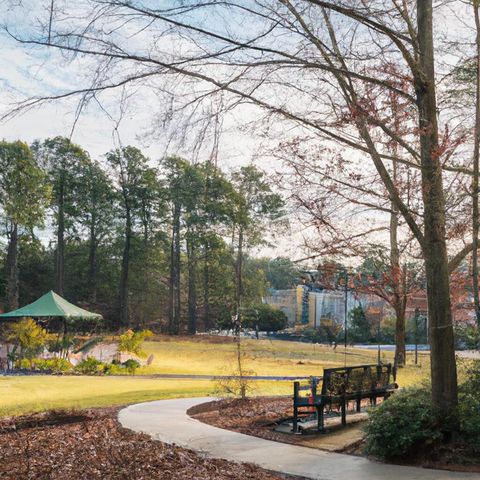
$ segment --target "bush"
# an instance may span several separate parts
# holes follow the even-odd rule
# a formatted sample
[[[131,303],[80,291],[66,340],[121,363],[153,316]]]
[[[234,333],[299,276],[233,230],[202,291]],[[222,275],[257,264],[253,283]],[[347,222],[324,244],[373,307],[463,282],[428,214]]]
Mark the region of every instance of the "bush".
[[[50,371],[54,374],[61,374],[66,373],[71,371],[73,367],[68,360],[61,358],[49,358],[47,359],[35,359],[34,362],[35,368],[41,371]]]
[[[258,331],[270,332],[274,332],[285,329],[287,325],[288,319],[284,312],[274,308],[266,304],[259,304],[247,309],[243,315],[242,325],[246,328],[254,329],[258,326]]]
[[[24,318],[10,325],[6,337],[7,341],[13,344],[20,349],[20,357],[31,360],[37,355],[41,353],[44,349],[51,337],[46,330],[39,325],[31,318]],[[32,368],[32,363],[29,368]]]
[[[18,359],[15,363],[15,368],[20,369],[31,369],[41,371],[45,371],[50,372],[54,374],[62,374],[71,371],[73,367],[68,360],[61,358],[36,358],[28,359]]]
[[[152,331],[146,330],[135,332],[129,328],[124,334],[120,335],[119,341],[118,352],[122,352],[134,354],[140,357],[146,357],[147,355],[142,349],[142,345],[145,340],[153,335]]]
[[[455,337],[456,347],[460,349],[477,349],[480,343],[480,333],[478,327],[474,326],[462,326],[460,325],[455,327]]]
[[[466,366],[466,381],[459,386],[459,417],[461,433],[465,441],[476,445],[480,444],[480,361],[470,361]]]
[[[399,392],[382,404],[372,412],[365,428],[366,438],[366,452],[384,459],[393,460],[427,453],[432,458],[439,455],[443,455],[444,449],[451,447],[443,445],[443,441],[448,441],[451,437],[442,433],[440,423],[435,421],[436,416],[431,403],[431,394],[429,388],[411,388]],[[480,361],[465,361],[460,363],[459,375],[466,379],[459,386],[459,398],[458,411],[451,414],[457,416],[458,423],[460,428],[455,440],[459,444],[465,445],[468,451],[469,446],[477,450],[480,443]]]
[[[338,343],[341,341],[342,325],[332,322],[332,325],[322,325],[317,328],[313,328],[309,327],[305,328],[302,333],[303,337],[314,343]]]
[[[349,340],[353,342],[359,342],[363,343],[372,341],[376,336],[371,332],[373,327],[369,321],[361,304],[351,310],[348,315],[349,325],[350,323],[348,334]]]
[[[134,375],[136,371],[140,366],[140,363],[136,360],[132,359],[128,359],[122,364],[127,370],[130,374]]]
[[[104,373],[105,368],[105,364],[93,357],[88,357],[75,366],[75,371],[82,374],[87,375],[95,375]]]
[[[104,374],[107,375],[116,375],[123,374],[125,373],[125,369],[122,365],[117,362],[113,362],[105,365],[104,370]]]
[[[365,428],[366,438],[366,444],[365,449],[366,453],[388,460],[411,456],[419,453],[428,446],[432,446],[444,437],[435,424],[435,416],[431,402],[430,393],[426,388],[410,388],[397,393],[376,408],[371,414]]]
[[[36,359],[30,359],[22,358],[24,359],[19,359],[15,360],[14,364],[14,368],[16,369],[25,370],[30,370],[33,366],[34,360]]]

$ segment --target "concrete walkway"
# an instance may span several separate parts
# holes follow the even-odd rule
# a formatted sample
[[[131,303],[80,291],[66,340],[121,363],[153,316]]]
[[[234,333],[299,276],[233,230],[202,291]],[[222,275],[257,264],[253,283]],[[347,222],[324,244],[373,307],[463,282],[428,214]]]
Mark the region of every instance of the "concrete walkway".
[[[455,473],[451,472],[376,463],[365,458],[326,452],[309,448],[270,441],[210,426],[191,418],[186,414],[186,410],[198,404],[212,400],[212,398],[196,398],[192,399],[182,399],[164,400],[133,405],[119,411],[119,421],[124,427],[150,435],[154,439],[186,447],[211,457],[224,459],[237,462],[250,462],[269,470],[300,476],[311,479],[333,480],[439,480],[480,479],[480,474]]]

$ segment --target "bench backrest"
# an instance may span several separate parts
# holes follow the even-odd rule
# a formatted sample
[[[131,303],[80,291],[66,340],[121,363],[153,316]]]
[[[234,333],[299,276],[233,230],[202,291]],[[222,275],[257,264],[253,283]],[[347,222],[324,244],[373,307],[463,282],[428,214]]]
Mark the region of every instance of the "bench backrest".
[[[324,369],[322,388],[322,395],[331,396],[340,396],[346,394],[352,394],[386,389],[390,383],[390,377],[392,370],[391,364],[385,365],[365,365],[327,369]]]

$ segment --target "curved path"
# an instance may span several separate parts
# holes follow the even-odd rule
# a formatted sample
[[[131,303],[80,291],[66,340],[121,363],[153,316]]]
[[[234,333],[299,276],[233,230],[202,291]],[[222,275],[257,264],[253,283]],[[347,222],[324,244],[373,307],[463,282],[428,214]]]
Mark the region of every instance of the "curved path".
[[[212,400],[212,398],[190,398],[156,401],[129,406],[119,412],[119,421],[124,427],[150,435],[154,439],[169,443],[173,443],[202,453],[208,456],[238,462],[248,462],[256,464],[268,470],[290,474],[312,479],[329,480],[452,480],[480,479],[480,474],[459,473],[377,463],[362,457],[325,452],[311,448],[275,442],[222,429],[202,423],[188,416],[185,412],[191,407]]]

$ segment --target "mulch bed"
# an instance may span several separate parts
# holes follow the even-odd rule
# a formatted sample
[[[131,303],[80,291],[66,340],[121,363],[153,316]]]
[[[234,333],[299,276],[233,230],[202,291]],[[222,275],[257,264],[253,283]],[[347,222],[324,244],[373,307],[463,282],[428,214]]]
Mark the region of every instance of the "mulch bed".
[[[239,464],[217,459],[208,459],[190,450],[152,440],[146,435],[135,433],[121,427],[117,420],[118,407],[74,412],[52,412],[0,420],[0,479],[5,480],[42,479],[97,480],[162,479],[209,480],[232,479],[271,480],[285,478],[249,464]]]

